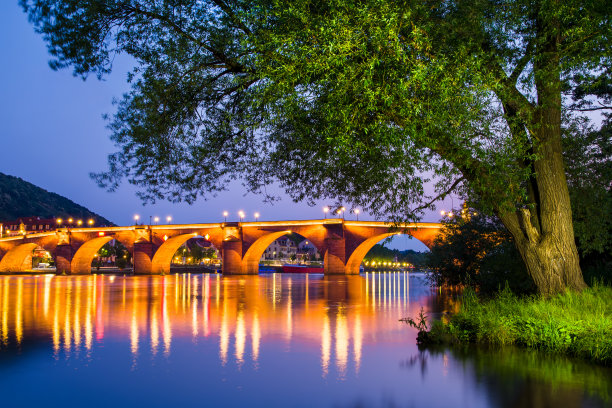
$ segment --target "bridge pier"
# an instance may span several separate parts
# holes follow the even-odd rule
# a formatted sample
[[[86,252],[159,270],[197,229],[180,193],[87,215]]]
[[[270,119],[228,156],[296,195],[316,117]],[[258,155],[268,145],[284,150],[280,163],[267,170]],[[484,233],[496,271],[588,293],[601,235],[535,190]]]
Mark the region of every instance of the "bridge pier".
[[[346,270],[345,265],[346,261],[345,252],[345,238],[335,237],[325,239],[327,249],[324,255],[324,273],[327,275],[333,275],[346,274]]]
[[[72,261],[75,252],[70,244],[61,244],[56,247],[53,253],[55,259],[56,269],[56,274],[72,274]]]
[[[243,270],[242,247],[242,240],[227,240],[222,242],[222,273],[229,275],[237,275],[244,274]]]
[[[152,261],[154,253],[153,243],[149,242],[138,242],[134,244],[132,262],[133,260],[133,273],[136,275],[148,275],[153,274]],[[171,272],[169,271],[160,271],[155,274],[165,273],[169,274]]]

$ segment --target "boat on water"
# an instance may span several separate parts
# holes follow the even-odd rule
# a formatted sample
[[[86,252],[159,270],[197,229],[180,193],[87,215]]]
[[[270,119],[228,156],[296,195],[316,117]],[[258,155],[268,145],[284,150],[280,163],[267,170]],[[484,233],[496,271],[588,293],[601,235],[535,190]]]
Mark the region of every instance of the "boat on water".
[[[306,265],[294,265],[286,264],[282,266],[282,272],[285,273],[324,273],[324,268],[322,267],[314,267]]]

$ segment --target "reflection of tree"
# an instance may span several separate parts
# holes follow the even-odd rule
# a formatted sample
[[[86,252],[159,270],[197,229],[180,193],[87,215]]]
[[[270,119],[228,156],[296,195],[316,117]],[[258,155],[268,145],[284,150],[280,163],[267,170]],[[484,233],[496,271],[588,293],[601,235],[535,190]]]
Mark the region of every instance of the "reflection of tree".
[[[612,381],[607,368],[592,365],[560,356],[543,355],[537,352],[508,347],[500,350],[492,350],[457,348],[448,350],[433,348],[427,348],[427,354],[433,357],[443,357],[444,353],[450,352],[454,358],[466,365],[474,368],[477,386],[485,390],[489,396],[492,406],[511,408],[527,407],[546,408],[560,407],[605,406],[610,402]],[[426,357],[422,353],[407,361],[404,366],[408,368],[415,366],[418,362],[425,363]]]

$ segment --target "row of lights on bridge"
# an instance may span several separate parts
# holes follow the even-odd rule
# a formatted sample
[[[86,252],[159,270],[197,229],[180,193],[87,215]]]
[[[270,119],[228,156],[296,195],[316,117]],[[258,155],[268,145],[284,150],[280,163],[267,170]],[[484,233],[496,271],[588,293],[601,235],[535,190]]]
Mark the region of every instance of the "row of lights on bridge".
[[[75,224],[78,226],[82,226],[83,224],[83,220],[79,219],[75,221],[73,218],[69,218],[65,220],[61,218],[57,218],[56,221],[59,227],[59,225],[61,225],[65,223],[69,225],[71,225]],[[93,219],[89,219],[88,221],[87,219],[87,225],[92,226],[94,225],[94,221]]]
[[[160,217],[158,216],[150,216],[149,219],[149,223],[156,222],[154,223],[158,224],[160,220]],[[140,219],[141,218],[139,214],[135,214],[133,217],[134,220],[137,225]],[[166,221],[168,224],[172,222],[173,219],[172,216],[168,215],[167,217],[166,215]]]
[[[343,206],[333,211],[333,215],[340,216],[344,217],[344,213],[346,212],[346,208]],[[246,217],[246,213],[241,210],[237,212],[240,222],[244,221]],[[331,211],[330,207],[326,206],[322,208],[326,218],[327,218],[327,214]],[[357,219],[357,221],[361,210],[355,209],[350,211],[355,214]],[[229,215],[229,211],[223,211],[224,222],[226,222]],[[156,216],[149,219],[157,224],[160,220],[160,217]],[[260,212],[256,212],[253,214],[255,221],[258,221],[260,217]],[[135,222],[138,223],[140,219],[140,215],[136,214],[135,213],[134,218]],[[167,223],[169,223],[173,220],[171,216],[167,216],[166,219]]]

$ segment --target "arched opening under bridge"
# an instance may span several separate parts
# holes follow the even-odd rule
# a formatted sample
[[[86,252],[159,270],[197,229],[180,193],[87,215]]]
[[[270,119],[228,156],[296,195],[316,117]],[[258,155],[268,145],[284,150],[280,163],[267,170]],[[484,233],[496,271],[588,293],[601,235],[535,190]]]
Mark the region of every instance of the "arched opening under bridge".
[[[244,274],[258,274],[261,260],[277,260],[281,263],[295,261],[305,261],[305,254],[306,250],[300,251],[300,248],[309,248],[313,254],[320,254],[320,248],[313,243],[308,237],[290,230],[269,233],[260,237],[250,245],[243,258],[242,265]],[[284,237],[286,237],[285,243],[282,242]],[[276,245],[272,246],[273,245],[276,241]],[[293,254],[295,256],[292,260]]]
[[[207,250],[213,252],[207,248],[214,250],[215,257],[218,253],[218,248],[205,236],[198,235],[197,233],[179,235],[169,238],[158,248],[153,257],[152,262],[152,274],[166,274],[170,273],[173,261],[178,256],[179,260],[173,263],[184,263],[184,261],[198,265],[205,259],[210,259],[206,255]],[[189,257],[180,251],[183,246],[186,253],[190,255]],[[200,242],[209,244],[201,247]]]
[[[103,236],[94,238],[83,243],[78,249],[74,255],[71,262],[71,274],[87,274],[91,273],[92,267],[92,263],[98,252],[104,245],[114,239],[112,236]]]
[[[412,235],[400,230],[378,234],[371,237],[362,242],[353,252],[346,263],[346,274],[358,274],[360,270],[360,267],[365,258],[373,247],[391,237],[393,237],[393,240],[397,246],[398,238],[405,237],[411,241],[410,247],[416,248],[416,251],[421,252],[427,252],[432,242],[429,236],[430,235],[424,236],[422,240]]]
[[[32,269],[32,253],[39,246],[35,243],[26,243],[15,246],[4,255],[0,261],[0,272],[20,272],[27,271]]]

